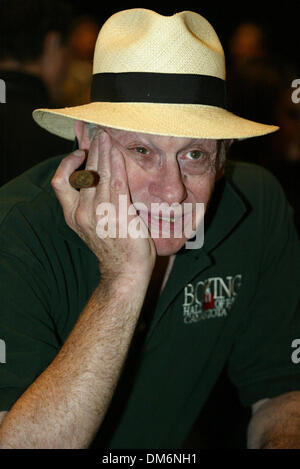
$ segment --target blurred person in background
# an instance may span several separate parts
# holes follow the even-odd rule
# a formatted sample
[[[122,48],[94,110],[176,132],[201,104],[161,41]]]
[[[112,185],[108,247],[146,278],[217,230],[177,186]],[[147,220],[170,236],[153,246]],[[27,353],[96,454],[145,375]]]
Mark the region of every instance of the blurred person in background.
[[[265,35],[263,29],[258,24],[247,22],[238,25],[231,36],[230,41],[230,51],[232,64],[237,67],[251,60],[264,58],[267,53],[267,49]]]
[[[99,30],[99,25],[95,19],[89,16],[80,16],[73,21],[71,31],[68,43],[70,51],[70,55],[69,66],[56,101],[57,105],[61,106],[80,105],[89,102],[92,71],[93,54]]]
[[[290,203],[294,210],[295,223],[299,234],[300,232],[300,191],[299,187],[300,167],[300,103],[295,102],[292,98],[292,95],[295,90],[291,86],[293,79],[300,74],[295,72],[290,79],[286,78],[282,90],[279,92],[275,107],[274,116],[280,127],[278,134],[273,136],[267,140],[268,144],[267,150],[261,157],[262,164],[272,172],[277,178],[281,184]]]
[[[282,63],[279,59],[271,54],[269,44],[270,38],[270,34],[267,29],[255,23],[249,22],[239,24],[233,32],[229,40],[229,62],[227,78],[230,99],[231,111],[239,115],[243,115],[250,120],[260,120],[264,122],[271,122],[274,118],[274,109],[278,93]],[[246,141],[239,142],[231,150],[231,157],[234,159],[260,164],[260,159],[266,148],[268,138],[263,141],[255,138],[245,142]]]
[[[270,170],[279,180],[294,211],[296,227],[300,232],[300,196],[298,183],[300,162],[300,115],[299,104],[292,101],[292,94],[294,90],[291,86],[292,80],[300,76],[294,64],[287,63],[285,59],[273,53],[270,46],[271,36],[267,29],[255,23],[240,23],[233,32],[229,41],[229,51],[230,63],[228,69],[228,85],[232,112],[241,115],[245,115],[248,119],[268,122],[277,121],[280,129],[276,135],[268,135],[264,140],[255,138],[245,141],[238,142],[230,148],[230,158],[236,160],[250,161],[263,166]]]
[[[0,59],[0,78],[4,81],[6,90],[5,103],[0,104],[0,120],[1,124],[0,143],[0,186],[41,161],[58,153],[66,153],[72,150],[72,144],[61,138],[47,132],[36,124],[32,118],[32,111],[38,106],[52,106],[55,101],[55,96],[66,70],[68,53],[66,44],[70,19],[70,7],[60,0],[28,0],[24,2],[17,0],[0,0],[0,28],[1,36]]]

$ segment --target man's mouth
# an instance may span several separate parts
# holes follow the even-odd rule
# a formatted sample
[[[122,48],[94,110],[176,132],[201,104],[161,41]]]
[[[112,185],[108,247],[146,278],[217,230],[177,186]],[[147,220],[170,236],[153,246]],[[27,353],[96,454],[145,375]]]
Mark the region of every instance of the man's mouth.
[[[152,219],[165,221],[174,223],[175,222],[175,218],[173,217],[168,217],[158,216],[151,214],[149,214],[150,220],[152,217]],[[178,216],[177,219],[179,218]],[[182,218],[181,216],[180,218]]]
[[[157,237],[168,238],[180,238],[185,237],[185,223],[192,220],[192,211],[188,211],[188,213],[186,213],[181,210],[174,213],[170,213],[166,214],[162,213],[151,213],[151,210],[147,211],[143,210],[137,210],[138,217],[140,216],[146,225],[150,232],[152,237],[157,238]]]
[[[176,223],[180,221],[181,222],[183,218],[183,214],[177,216],[163,215],[156,215],[150,211],[149,212],[141,210],[137,210],[137,214],[144,220],[146,220],[150,223],[152,221],[161,222]]]

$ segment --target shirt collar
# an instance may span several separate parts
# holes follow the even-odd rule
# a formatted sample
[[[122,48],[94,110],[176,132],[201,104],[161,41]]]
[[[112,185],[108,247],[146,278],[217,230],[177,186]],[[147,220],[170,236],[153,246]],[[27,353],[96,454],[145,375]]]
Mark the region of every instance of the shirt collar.
[[[198,249],[189,249],[183,248],[177,253],[173,268],[163,291],[159,298],[155,313],[147,337],[147,343],[148,343],[158,324],[170,304],[188,282],[210,267],[214,262],[211,254],[215,248],[221,244],[235,229],[244,219],[249,211],[249,207],[243,197],[233,183],[228,178],[224,178],[216,184],[215,190],[209,208],[205,217],[204,244],[202,248]]]

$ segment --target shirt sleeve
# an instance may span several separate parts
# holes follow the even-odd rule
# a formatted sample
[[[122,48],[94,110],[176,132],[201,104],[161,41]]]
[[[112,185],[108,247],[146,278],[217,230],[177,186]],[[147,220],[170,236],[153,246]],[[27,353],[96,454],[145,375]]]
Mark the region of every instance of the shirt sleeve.
[[[248,406],[263,398],[271,398],[287,392],[300,390],[300,363],[295,363],[292,359],[292,355],[295,350],[292,346],[293,341],[300,338],[300,252],[299,239],[294,226],[292,212],[278,183],[271,179],[264,204],[266,208],[263,214],[264,228],[260,234],[261,238],[258,242],[262,247],[261,255],[262,260],[255,291],[238,333],[229,358],[228,367],[229,377],[237,388],[241,402],[244,406]]]
[[[51,316],[48,304],[51,293],[47,289],[44,269],[28,251],[23,257],[16,246],[16,255],[0,251],[0,335],[2,350],[0,361],[0,411],[8,410],[21,395],[51,362],[59,350],[59,341],[56,334],[54,321]]]

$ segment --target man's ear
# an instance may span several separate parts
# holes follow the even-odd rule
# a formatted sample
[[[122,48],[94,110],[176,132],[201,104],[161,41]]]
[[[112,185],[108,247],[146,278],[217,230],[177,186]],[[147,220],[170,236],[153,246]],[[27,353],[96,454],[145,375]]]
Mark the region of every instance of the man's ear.
[[[225,167],[225,163],[222,165],[223,166],[219,168],[216,174],[216,181],[219,181],[224,175]]]
[[[225,142],[226,153],[228,152],[232,144],[234,143],[235,139],[226,139]]]
[[[90,141],[88,133],[86,124],[83,121],[75,120],[74,127],[74,131],[78,141],[79,149],[85,150],[89,150],[90,146]]]

